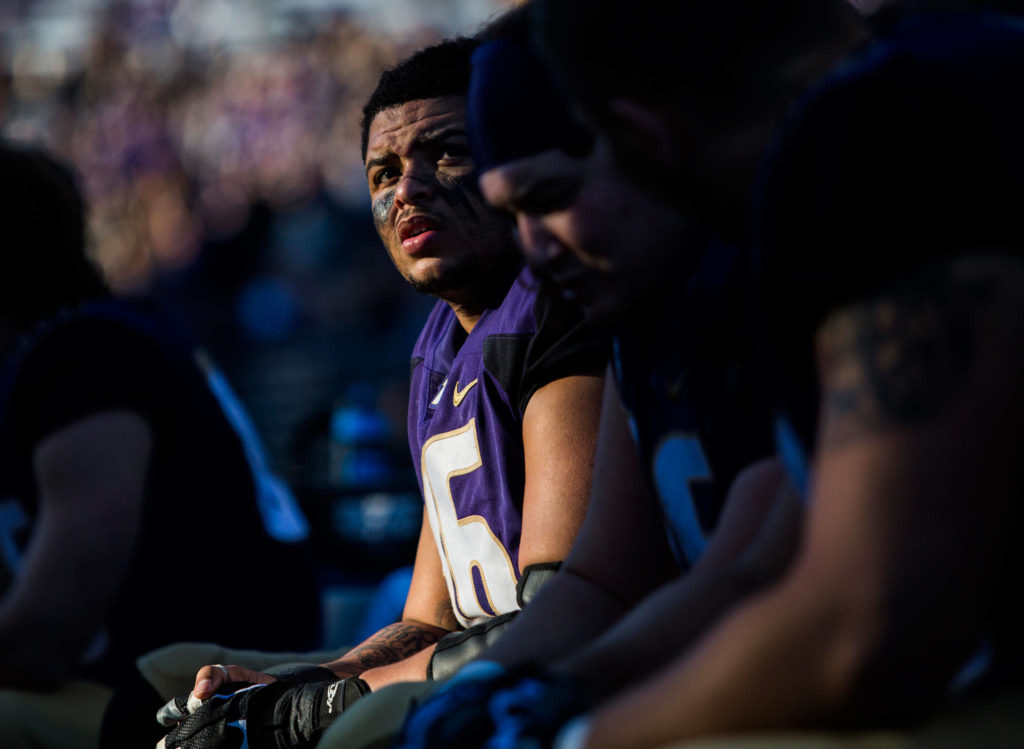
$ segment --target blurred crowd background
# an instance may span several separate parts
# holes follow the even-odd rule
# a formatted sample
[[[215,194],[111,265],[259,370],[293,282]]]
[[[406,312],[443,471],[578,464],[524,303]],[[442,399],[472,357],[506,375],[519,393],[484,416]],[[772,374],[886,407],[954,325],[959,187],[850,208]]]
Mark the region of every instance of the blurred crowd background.
[[[359,148],[359,112],[383,68],[416,49],[453,33],[470,33],[512,3],[503,0],[5,0],[0,5],[0,127],[7,138],[44,146],[77,168],[90,204],[91,252],[117,294],[150,294],[175,308],[217,360],[250,410],[279,472],[291,483],[314,524],[318,555],[347,573],[376,575],[409,559],[418,530],[421,504],[404,440],[409,352],[432,301],[411,293],[389,263],[373,229]]]

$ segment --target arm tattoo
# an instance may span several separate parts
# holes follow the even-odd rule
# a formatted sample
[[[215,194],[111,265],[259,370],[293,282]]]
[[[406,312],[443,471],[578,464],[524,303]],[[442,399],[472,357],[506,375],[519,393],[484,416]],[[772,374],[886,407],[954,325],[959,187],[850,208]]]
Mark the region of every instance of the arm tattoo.
[[[825,322],[818,334],[819,371],[822,384],[823,446],[834,446],[884,427],[920,422],[937,414],[965,389],[973,358],[975,313],[984,300],[985,291],[976,281],[966,283],[946,273],[930,273],[910,286],[836,313]]]
[[[458,630],[463,628],[455,616],[452,603],[450,599],[446,599],[438,604],[435,613],[435,619],[437,625],[450,631]]]
[[[416,653],[439,640],[442,634],[408,622],[398,622],[382,629],[371,638],[347,653],[344,657],[329,665],[331,669],[340,675],[355,675],[372,668],[398,662]]]

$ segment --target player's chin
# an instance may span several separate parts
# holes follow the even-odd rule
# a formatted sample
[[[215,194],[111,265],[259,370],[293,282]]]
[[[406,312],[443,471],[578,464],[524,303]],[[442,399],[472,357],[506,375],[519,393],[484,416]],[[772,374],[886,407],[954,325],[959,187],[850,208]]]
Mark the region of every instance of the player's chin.
[[[420,257],[406,260],[405,267],[401,267],[400,271],[407,282],[418,291],[435,285],[444,277],[443,258],[432,257]]]
[[[432,267],[424,269],[417,269],[407,275],[407,280],[417,293],[440,296],[459,291],[473,282],[478,273],[478,268],[467,263],[450,265],[445,263],[438,263]]]

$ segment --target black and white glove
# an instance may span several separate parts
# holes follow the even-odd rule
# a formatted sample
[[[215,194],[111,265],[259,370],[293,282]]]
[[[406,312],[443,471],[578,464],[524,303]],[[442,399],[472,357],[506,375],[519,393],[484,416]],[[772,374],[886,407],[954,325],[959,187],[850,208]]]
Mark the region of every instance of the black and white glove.
[[[320,665],[302,664],[269,671],[270,675],[290,686],[305,684],[335,682],[337,678],[334,672]],[[156,712],[156,721],[162,726],[172,728],[179,724],[203,705],[204,701],[192,693],[176,696],[170,700]],[[216,694],[228,696],[251,685],[249,681],[223,683]],[[220,668],[226,677],[228,673],[224,666],[215,663],[214,667]]]
[[[158,745],[158,749],[296,749],[314,746],[328,726],[348,707],[371,690],[358,676],[337,681],[295,685],[285,678],[268,685],[253,685],[227,695],[215,695],[197,707],[186,700],[182,711],[185,715]]]

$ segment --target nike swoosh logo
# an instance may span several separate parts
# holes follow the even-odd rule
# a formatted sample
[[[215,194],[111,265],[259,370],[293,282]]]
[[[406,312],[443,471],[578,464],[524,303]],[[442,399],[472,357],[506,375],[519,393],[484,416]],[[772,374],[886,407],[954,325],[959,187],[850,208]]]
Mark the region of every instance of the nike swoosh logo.
[[[457,381],[453,391],[453,405],[458,407],[470,389],[479,381],[475,379],[466,385],[465,388],[460,391],[459,386],[459,382]]]

